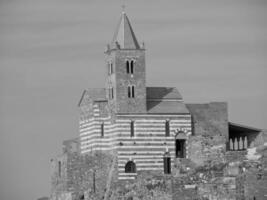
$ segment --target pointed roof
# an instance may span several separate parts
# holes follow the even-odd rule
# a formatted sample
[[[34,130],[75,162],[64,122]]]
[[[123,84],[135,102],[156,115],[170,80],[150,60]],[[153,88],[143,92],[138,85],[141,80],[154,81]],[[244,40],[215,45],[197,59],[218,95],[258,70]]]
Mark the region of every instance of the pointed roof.
[[[118,43],[121,49],[139,49],[140,47],[132,28],[132,27],[128,18],[125,12],[123,11],[118,24],[117,28],[116,28],[114,36],[112,40],[111,45],[112,48],[116,48],[117,47],[116,42]]]

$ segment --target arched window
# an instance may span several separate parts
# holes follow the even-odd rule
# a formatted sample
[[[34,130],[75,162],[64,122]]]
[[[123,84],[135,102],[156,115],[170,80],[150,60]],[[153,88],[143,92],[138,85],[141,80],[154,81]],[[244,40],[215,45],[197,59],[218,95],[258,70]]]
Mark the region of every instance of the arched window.
[[[132,161],[128,161],[125,166],[125,173],[136,173],[136,166],[134,162]]]
[[[135,96],[135,89],[133,85],[132,87],[132,91],[131,95],[132,93],[131,97],[134,98]]]
[[[132,59],[130,63],[131,70],[131,74],[133,74],[134,68],[134,61]]]
[[[127,59],[126,64],[126,69],[128,75],[130,72],[130,63]]]

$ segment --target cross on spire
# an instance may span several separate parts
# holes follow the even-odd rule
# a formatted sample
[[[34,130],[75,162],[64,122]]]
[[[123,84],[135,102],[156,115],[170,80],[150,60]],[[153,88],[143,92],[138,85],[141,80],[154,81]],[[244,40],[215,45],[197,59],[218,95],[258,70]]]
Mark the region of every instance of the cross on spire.
[[[126,2],[127,1],[123,0],[122,9],[122,13],[125,13],[126,4],[125,6]]]

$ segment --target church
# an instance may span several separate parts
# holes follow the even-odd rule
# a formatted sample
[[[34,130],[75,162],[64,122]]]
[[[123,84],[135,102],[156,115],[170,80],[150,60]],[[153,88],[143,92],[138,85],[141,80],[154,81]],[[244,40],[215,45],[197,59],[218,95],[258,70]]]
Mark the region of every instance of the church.
[[[187,155],[187,138],[191,133],[191,114],[184,103],[181,95],[176,88],[168,87],[147,87],[146,80],[145,48],[144,44],[139,44],[129,20],[125,12],[123,12],[120,19],[112,41],[107,47],[106,52],[106,87],[97,89],[95,88],[85,90],[79,103],[79,107],[81,111],[80,124],[80,132],[81,152],[82,154],[97,150],[102,151],[116,151],[118,159],[118,163],[119,179],[133,179],[138,171],[143,170],[157,170],[170,174],[172,162],[175,157],[185,158]]]
[[[139,174],[148,173],[154,173],[167,181],[172,180],[172,184],[175,185],[175,176],[184,170],[188,170],[212,163],[214,164],[230,162],[244,158],[249,148],[253,148],[264,144],[264,135],[261,129],[245,126],[229,122],[228,117],[227,102],[214,102],[202,104],[191,104],[185,103],[177,88],[171,87],[158,87],[148,86],[146,79],[145,45],[139,43],[129,19],[124,11],[121,15],[112,40],[107,46],[105,52],[105,75],[106,79],[105,88],[87,88],[82,94],[78,106],[80,114],[79,125],[79,139],[65,141],[62,155],[51,160],[52,166],[52,194],[72,194],[76,192],[80,199],[91,199],[90,195],[97,195],[106,200],[111,193],[110,188],[116,184],[136,180]],[[99,159],[101,163],[92,168],[90,163]],[[244,195],[240,189],[240,199]],[[180,199],[174,195],[171,199]],[[107,179],[104,184],[102,179]],[[103,155],[103,159],[99,158]],[[233,193],[237,193],[236,189]]]

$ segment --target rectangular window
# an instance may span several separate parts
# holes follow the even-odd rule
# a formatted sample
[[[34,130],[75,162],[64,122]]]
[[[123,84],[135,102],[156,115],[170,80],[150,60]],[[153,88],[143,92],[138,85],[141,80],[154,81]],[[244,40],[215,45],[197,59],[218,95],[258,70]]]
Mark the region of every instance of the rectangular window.
[[[131,98],[131,88],[132,87],[128,86],[128,98]]]
[[[110,100],[111,98],[111,88],[108,88],[108,94]]]
[[[130,65],[129,61],[126,61],[126,66],[127,74],[131,73],[130,72]]]
[[[58,172],[60,178],[61,176],[61,161],[59,161],[58,164]]]
[[[166,137],[170,136],[170,125],[168,119],[165,123],[165,135]]]
[[[134,61],[132,59],[131,64],[131,74],[133,74],[134,68]]]
[[[113,100],[114,96],[114,90],[112,86],[111,91],[111,97]]]
[[[109,63],[108,64],[108,73],[109,75],[113,74],[113,63],[111,62]]]
[[[166,157],[164,156],[163,160],[164,158],[164,173],[166,174],[170,174],[171,172],[171,158],[170,157]]]
[[[131,125],[130,123],[131,129],[131,137],[134,137],[134,121],[131,121]]]
[[[110,63],[110,71],[112,75],[113,73],[113,63]]]
[[[101,137],[104,137],[104,123],[102,123],[101,126]]]
[[[135,96],[135,90],[133,89],[135,89],[133,85],[132,88],[132,93],[131,97],[134,98]]]

